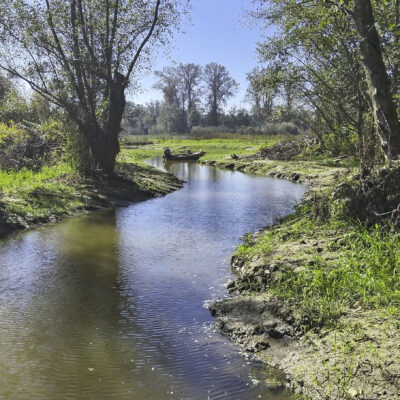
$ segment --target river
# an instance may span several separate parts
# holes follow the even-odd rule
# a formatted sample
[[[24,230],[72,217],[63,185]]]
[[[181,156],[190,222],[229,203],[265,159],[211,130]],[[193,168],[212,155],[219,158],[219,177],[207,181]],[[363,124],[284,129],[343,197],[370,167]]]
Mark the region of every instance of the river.
[[[215,331],[210,313],[203,305],[208,300],[226,296],[225,282],[232,277],[228,259],[243,234],[272,223],[275,218],[289,213],[304,193],[306,187],[281,180],[257,177],[192,163],[171,163],[165,167],[186,182],[184,188],[169,195],[111,211],[96,212],[8,236],[0,242],[0,399],[54,400],[59,399],[205,400],[210,399],[245,400],[289,400],[291,394],[282,388],[269,388],[265,382],[271,372],[265,366],[245,357],[237,346]],[[153,165],[163,169],[161,158],[151,160]]]

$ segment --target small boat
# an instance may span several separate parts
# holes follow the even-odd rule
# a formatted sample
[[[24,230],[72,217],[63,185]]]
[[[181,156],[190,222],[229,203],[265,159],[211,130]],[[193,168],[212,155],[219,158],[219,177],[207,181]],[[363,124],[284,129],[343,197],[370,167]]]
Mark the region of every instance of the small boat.
[[[202,150],[198,152],[193,153],[189,150],[185,153],[184,153],[173,155],[170,149],[166,147],[165,149],[164,147],[164,153],[163,158],[168,161],[185,161],[200,160],[198,159],[207,153]]]

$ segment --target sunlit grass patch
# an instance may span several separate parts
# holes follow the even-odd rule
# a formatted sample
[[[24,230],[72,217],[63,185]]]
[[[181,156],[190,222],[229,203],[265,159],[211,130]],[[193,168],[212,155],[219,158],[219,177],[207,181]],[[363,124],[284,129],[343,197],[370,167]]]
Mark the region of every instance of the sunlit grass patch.
[[[71,183],[71,179],[77,175],[73,168],[67,164],[62,163],[54,166],[46,166],[37,172],[25,169],[18,171],[0,171],[0,191],[2,194],[2,207],[6,215],[14,214],[27,217],[31,219],[35,219],[47,216],[50,214],[65,214],[83,206],[82,199],[76,195],[77,190]]]
[[[242,245],[238,246],[236,253],[237,256],[243,256],[251,258],[255,255],[268,255],[273,247],[273,242],[276,238],[274,235],[273,231],[269,231],[265,233],[254,243],[250,239],[245,241]]]
[[[139,162],[152,157],[163,154],[163,147],[168,147],[176,153],[187,151],[189,149],[193,151],[203,150],[207,154],[201,159],[206,160],[221,160],[233,154],[242,155],[249,154],[253,154],[261,148],[268,147],[281,140],[281,136],[258,136],[236,135],[229,135],[222,138],[208,139],[204,139],[168,137],[161,137],[151,138],[151,145],[132,146],[123,147],[120,157],[121,161],[132,162]]]
[[[18,171],[8,171],[0,170],[0,191],[7,193],[20,189],[40,185],[50,180],[58,178],[62,175],[67,174],[74,174],[74,171],[70,165],[64,163],[53,166],[46,166],[37,172],[31,170],[25,169]]]

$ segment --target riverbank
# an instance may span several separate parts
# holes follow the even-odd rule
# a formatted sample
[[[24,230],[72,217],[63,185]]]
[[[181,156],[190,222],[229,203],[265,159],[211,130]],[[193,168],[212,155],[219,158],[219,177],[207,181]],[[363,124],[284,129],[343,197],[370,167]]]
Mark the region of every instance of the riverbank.
[[[270,221],[281,212],[290,212],[291,206],[300,199],[305,188],[288,182],[254,177],[207,167],[194,163],[166,163],[159,157],[150,161],[151,165],[169,170],[186,182],[183,188],[167,196],[108,211],[95,212],[10,236],[1,242],[2,265],[0,279],[4,305],[1,309],[3,351],[0,364],[4,366],[2,395],[12,399],[15,392],[27,398],[54,399],[69,393],[71,397],[79,398],[81,393],[93,398],[111,397],[121,399],[141,398],[146,399],[215,399],[221,397],[231,400],[291,399],[290,391],[270,385],[270,369],[259,363],[244,359],[243,354],[214,328],[214,319],[203,305],[208,299],[224,297],[226,291],[224,285],[229,269],[224,260],[243,233]]]
[[[151,143],[142,143],[136,142],[123,144],[116,170],[117,174],[112,178],[100,177],[90,178],[82,178],[72,168],[65,164],[42,168],[38,173],[28,170],[16,172],[0,171],[0,237],[17,230],[31,228],[41,224],[58,221],[66,217],[85,212],[105,208],[112,208],[166,194],[182,187],[182,183],[172,175],[160,171],[145,164],[146,159],[162,154],[162,148],[167,145],[179,151],[185,151],[190,148],[197,149],[204,147],[207,152],[206,158],[220,159],[233,152],[239,152],[243,154],[251,154],[258,148],[276,143],[280,138],[276,136],[264,138],[247,136],[233,137],[229,135],[229,139],[200,139],[202,140],[163,137],[152,139]]]
[[[301,397],[314,400],[371,399],[393,400],[400,397],[400,354],[398,350],[400,341],[400,315],[398,311],[399,289],[397,267],[400,261],[400,242],[398,233],[380,225],[367,229],[341,215],[342,199],[335,200],[335,190],[356,171],[351,161],[330,160],[318,161],[235,160],[227,159],[222,161],[206,161],[205,163],[228,169],[268,176],[273,176],[306,184],[310,189],[294,214],[281,220],[274,226],[246,236],[231,260],[231,266],[238,279],[228,283],[227,288],[233,297],[216,303],[210,308],[221,331],[257,358],[284,371],[288,377],[291,388]]]
[[[26,170],[0,174],[0,237],[12,232],[12,231],[34,227],[38,225],[50,222],[56,222],[66,217],[89,211],[105,208],[112,208],[155,197],[165,195],[183,186],[182,182],[171,174],[167,174],[149,166],[129,163],[118,163],[116,169],[116,175],[112,177],[103,177],[83,178],[73,171],[69,166],[62,164],[51,167],[44,167],[39,173]]]

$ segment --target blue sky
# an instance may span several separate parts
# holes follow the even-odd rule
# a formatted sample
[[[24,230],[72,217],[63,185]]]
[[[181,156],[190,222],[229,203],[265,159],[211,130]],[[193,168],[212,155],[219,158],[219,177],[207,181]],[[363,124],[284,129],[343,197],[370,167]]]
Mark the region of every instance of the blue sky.
[[[216,62],[225,66],[233,78],[239,82],[240,86],[238,94],[228,102],[228,106],[243,106],[247,87],[246,74],[257,65],[256,54],[256,43],[263,38],[263,33],[260,27],[255,24],[251,27],[245,23],[244,12],[252,7],[251,0],[192,0],[191,21],[184,22],[182,26],[184,33],[177,33],[171,46],[167,50],[168,55],[164,54],[156,55],[151,67],[156,70],[173,64],[174,61],[185,63],[193,62],[203,66],[210,62]],[[162,99],[161,93],[151,88],[155,80],[154,75],[148,72],[139,78],[142,89],[130,95],[130,99],[136,103],[142,104],[151,100]]]

